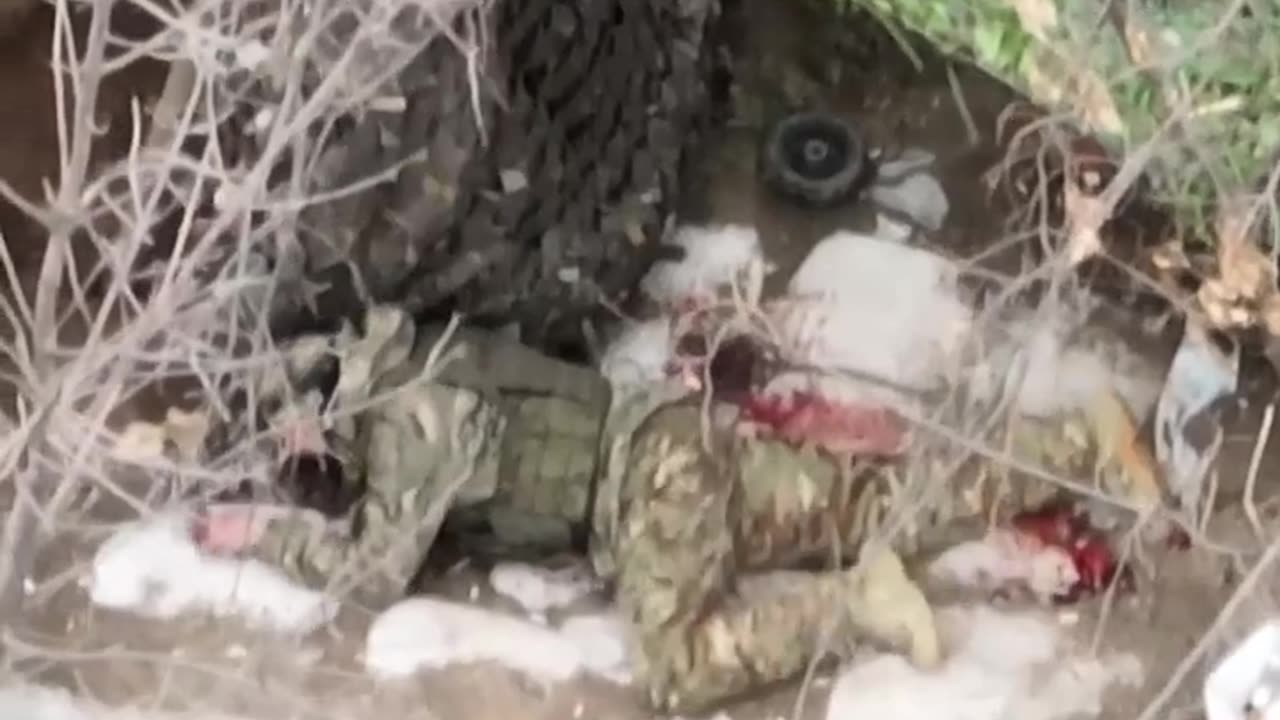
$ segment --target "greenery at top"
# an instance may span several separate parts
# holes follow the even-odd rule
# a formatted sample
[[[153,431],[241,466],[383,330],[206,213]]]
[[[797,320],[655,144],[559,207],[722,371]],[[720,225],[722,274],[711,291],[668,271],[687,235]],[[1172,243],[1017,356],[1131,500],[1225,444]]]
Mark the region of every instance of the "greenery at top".
[[[867,9],[891,27],[913,31],[946,55],[972,63],[1049,110],[1064,112],[1122,156],[1158,135],[1157,152],[1148,171],[1156,192],[1192,224],[1201,227],[1216,198],[1244,189],[1259,189],[1280,154],[1280,0],[902,0],[832,0],[840,10]]]

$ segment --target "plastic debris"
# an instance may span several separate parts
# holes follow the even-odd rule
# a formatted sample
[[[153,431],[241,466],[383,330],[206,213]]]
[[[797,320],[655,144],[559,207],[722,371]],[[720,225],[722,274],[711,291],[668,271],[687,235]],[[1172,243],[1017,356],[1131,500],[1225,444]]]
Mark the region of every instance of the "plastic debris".
[[[1193,318],[1188,318],[1182,341],[1175,356],[1156,409],[1156,458],[1164,472],[1168,486],[1183,508],[1194,512],[1199,506],[1205,479],[1217,453],[1221,430],[1216,412],[1220,401],[1236,393],[1240,350],[1234,347],[1228,355],[1216,346],[1203,328]]]
[[[1241,643],[1231,650],[1208,675],[1203,686],[1203,702],[1207,720],[1280,720],[1280,621],[1272,620],[1260,625]]]
[[[764,274],[753,277],[752,268],[765,269],[765,262],[757,231],[752,227],[741,225],[697,226],[687,225],[677,229],[669,243],[683,250],[684,256],[681,260],[661,260],[654,265],[641,281],[641,291],[653,301],[666,308],[683,308],[707,303],[725,288],[737,283],[746,283],[747,295],[757,296]]]
[[[928,171],[935,159],[931,152],[917,148],[908,148],[898,157],[881,165],[877,176],[868,191],[871,200],[880,207],[905,215],[929,231],[937,231],[942,227],[949,210],[949,201],[941,183]]]

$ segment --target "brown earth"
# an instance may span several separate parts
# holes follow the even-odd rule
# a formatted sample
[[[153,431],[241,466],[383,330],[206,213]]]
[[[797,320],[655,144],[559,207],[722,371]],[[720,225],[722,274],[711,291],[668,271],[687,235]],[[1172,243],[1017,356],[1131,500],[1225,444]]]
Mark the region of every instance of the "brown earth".
[[[7,656],[28,671],[118,701],[152,697],[167,705],[239,707],[262,717],[347,718],[369,716],[464,718],[480,720],[650,717],[633,695],[594,683],[546,690],[492,668],[457,669],[428,679],[405,692],[377,691],[358,673],[354,658],[368,617],[349,610],[331,632],[298,644],[266,643],[236,628],[200,622],[157,624],[88,609],[82,592],[68,575],[29,602],[28,620]],[[971,70],[956,68],[966,102],[983,139],[971,147],[945,74],[935,66],[920,74],[885,39],[849,46],[850,37],[862,37],[809,14],[797,2],[744,0],[737,36],[757,93],[763,84],[835,110],[858,122],[874,145],[895,142],[925,146],[939,155],[938,171],[952,205],[946,230],[933,240],[958,255],[989,247],[1005,233],[1001,223],[1009,208],[991,199],[978,178],[1001,157],[991,137],[997,115],[1012,98],[1004,88]],[[1148,686],[1109,697],[1106,718],[1129,718],[1156,692],[1211,622],[1259,545],[1241,518],[1238,497],[1255,439],[1261,405],[1273,392],[1268,373],[1260,373],[1249,394],[1257,401],[1234,422],[1227,439],[1221,471],[1223,509],[1207,529],[1210,540],[1241,550],[1237,557],[1204,548],[1156,553],[1149,561],[1158,574],[1139,582],[1139,593],[1118,602],[1105,618],[1102,646],[1133,651],[1144,660]],[[690,183],[687,218],[755,223],[770,253],[783,264],[798,262],[817,239],[838,227],[866,228],[871,215],[860,206],[824,212],[799,211],[761,192],[753,169],[759,127],[728,130],[708,151]],[[20,42],[0,42],[0,84],[8,95],[0,107],[0,176],[29,198],[38,197],[42,181],[57,175],[56,137],[48,67],[49,13],[45,7],[25,19]],[[128,146],[128,92],[155,93],[162,75],[155,66],[139,68],[112,85],[101,112],[111,121],[100,151],[105,158]],[[38,264],[41,234],[11,207],[0,202],[0,229],[22,268]],[[788,686],[725,708],[737,720],[792,717],[798,688]],[[86,561],[91,551],[80,537],[69,537],[43,558],[37,580],[46,581]],[[1274,607],[1274,575],[1259,588],[1245,618],[1231,626],[1236,634]],[[1197,717],[1194,702],[1202,667],[1189,676],[1168,717]],[[1104,615],[1100,599],[1079,605],[1081,640],[1089,641]],[[1280,448],[1273,442],[1261,466],[1264,496],[1273,498]],[[827,683],[818,681],[801,717],[823,717]],[[465,595],[474,579],[462,574],[449,591]],[[1124,232],[1141,234],[1143,225],[1129,225]]]

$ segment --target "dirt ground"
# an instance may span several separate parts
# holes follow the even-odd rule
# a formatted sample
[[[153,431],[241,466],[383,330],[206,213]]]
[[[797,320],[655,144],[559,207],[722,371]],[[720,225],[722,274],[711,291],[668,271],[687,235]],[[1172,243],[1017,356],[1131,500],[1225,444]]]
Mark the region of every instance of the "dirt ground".
[[[298,642],[268,641],[237,628],[203,622],[154,623],[90,609],[69,568],[83,568],[93,548],[79,537],[60,544],[42,559],[37,579],[41,590],[29,598],[27,623],[10,639],[8,659],[27,671],[115,702],[146,698],[176,708],[211,706],[278,718],[423,717],[481,720],[651,717],[633,693],[590,681],[559,688],[539,688],[508,672],[489,667],[461,668],[433,676],[410,688],[376,689],[359,673],[356,656],[369,616],[347,608],[332,631]],[[952,205],[945,229],[932,239],[940,248],[964,256],[988,247],[1004,234],[1001,223],[1009,208],[991,199],[978,178],[1001,157],[991,138],[998,114],[1011,99],[1007,90],[972,71],[956,68],[965,102],[982,139],[972,146],[945,71],[933,66],[919,73],[886,41],[849,47],[851,34],[807,13],[796,1],[744,0],[736,31],[748,95],[779,92],[841,113],[860,124],[872,145],[899,143],[923,146],[938,154],[938,173]],[[1146,686],[1109,696],[1105,719],[1131,718],[1166,681],[1208,627],[1260,548],[1239,510],[1239,496],[1255,441],[1262,406],[1274,393],[1269,371],[1257,370],[1248,393],[1254,402],[1234,420],[1222,454],[1220,510],[1206,531],[1209,541],[1238,550],[1235,556],[1206,548],[1160,551],[1147,559],[1154,576],[1140,573],[1138,592],[1105,611],[1099,598],[1074,607],[1080,641],[1137,653],[1145,665]],[[872,215],[861,205],[825,212],[800,211],[772,198],[759,189],[754,170],[759,127],[729,129],[711,145],[693,175],[686,219],[754,224],[783,274],[819,239],[836,228],[867,228]],[[26,192],[36,192],[41,178],[57,171],[50,103],[36,100],[49,93],[37,48],[49,39],[33,29],[30,47],[0,47],[0,86],[31,94],[31,106],[19,113],[11,100],[0,104],[0,175]],[[796,716],[798,688],[790,684],[724,708],[735,720],[770,720]],[[1258,587],[1243,618],[1230,628],[1235,638],[1271,608],[1280,586],[1273,573]],[[1164,717],[1197,718],[1194,702],[1203,667],[1194,669]],[[1280,443],[1272,442],[1263,461],[1260,487],[1264,497],[1277,496],[1274,475],[1280,464]],[[825,712],[829,673],[822,672],[798,717],[821,718]],[[10,215],[0,214],[0,223],[15,250],[30,258],[29,235]],[[463,572],[447,589],[464,598],[479,578]],[[137,75],[143,87],[157,82],[153,68]],[[1263,507],[1274,532],[1278,502]],[[1220,641],[1211,646],[1211,658],[1225,647]]]
[[[53,34],[52,8],[42,5],[35,11],[6,21],[18,24],[0,44],[0,84],[6,96],[0,107],[0,177],[29,202],[43,202],[46,187],[56,191],[59,174],[58,128],[53,77],[50,69]],[[135,96],[140,102],[141,117],[145,119],[164,82],[166,68],[160,63],[144,59],[105,79],[96,117],[103,133],[93,147],[93,163],[101,163],[127,152],[134,130],[131,103]],[[25,284],[34,282],[44,243],[44,230],[9,202],[0,200],[0,231]],[[113,31],[125,37],[141,38],[150,30],[138,13],[121,10],[113,19]],[[86,16],[79,12],[72,17],[80,37],[78,47],[82,47]]]

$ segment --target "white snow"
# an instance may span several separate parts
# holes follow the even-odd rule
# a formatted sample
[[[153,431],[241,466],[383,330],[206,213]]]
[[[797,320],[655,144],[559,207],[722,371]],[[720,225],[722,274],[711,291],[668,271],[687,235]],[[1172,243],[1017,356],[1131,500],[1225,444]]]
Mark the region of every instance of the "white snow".
[[[1176,353],[1157,405],[1155,438],[1156,456],[1165,473],[1169,487],[1184,508],[1193,509],[1199,506],[1205,478],[1216,455],[1216,449],[1211,443],[1207,448],[1189,438],[1188,426],[1198,419],[1203,419],[1214,403],[1236,391],[1239,368],[1238,349],[1228,356],[1214,345],[1203,328],[1193,319],[1188,319],[1182,341]]]
[[[484,662],[494,662],[543,682],[565,682],[586,672],[617,682],[628,678],[623,625],[615,619],[604,615],[568,622],[558,630],[497,611],[432,597],[415,597],[397,603],[377,617],[369,629],[364,654],[365,668],[374,676],[385,679],[404,678],[422,670],[440,669],[454,665]]]
[[[131,707],[117,708],[106,707],[75,696],[61,688],[17,682],[0,685],[0,718],[7,720],[173,720],[196,717],[190,713],[176,713]],[[232,715],[211,710],[207,710],[199,713],[200,720],[243,720],[242,716]]]
[[[684,250],[684,258],[678,261],[664,260],[656,263],[641,281],[641,291],[655,302],[669,308],[694,300],[705,300],[725,287],[749,277],[751,268],[757,265],[763,269],[764,259],[756,228],[744,225],[728,224],[707,226],[685,225],[677,228],[669,243]]]
[[[1030,310],[1021,310],[1010,315],[999,327],[999,337],[993,340],[967,379],[972,399],[985,403],[994,401],[998,393],[1008,393],[1014,408],[1025,416],[1043,418],[1084,409],[1105,390],[1114,390],[1135,417],[1143,418],[1154,408],[1161,389],[1161,372],[1124,345],[1122,338],[1095,333],[1091,343],[1080,343],[1073,335],[1087,322],[1084,317],[1065,311],[1041,314]]]
[[[92,720],[95,716],[83,702],[74,698],[65,690],[29,684],[13,684],[0,688],[0,717],[27,720]]]
[[[545,614],[548,610],[565,608],[588,596],[595,589],[595,582],[589,571],[575,566],[558,571],[518,562],[502,562],[495,565],[489,573],[489,581],[495,591],[518,604],[532,617],[540,622],[545,622]]]
[[[1259,626],[1225,656],[1209,674],[1203,685],[1203,698],[1207,720],[1280,720],[1280,621],[1272,620]],[[1259,714],[1251,714],[1246,711],[1252,705]]]
[[[989,591],[1008,587],[1012,585],[1025,587],[1043,601],[1066,592],[1079,581],[1079,574],[1071,557],[1062,549],[1025,540],[1014,530],[998,528],[991,531],[983,538],[959,543],[950,547],[929,564],[928,573],[934,578],[968,588]]]
[[[933,671],[918,670],[897,654],[881,654],[849,664],[838,677],[831,693],[826,720],[863,720],[867,718],[892,718],[896,720],[1057,720],[1072,717],[1095,717],[1101,710],[1102,693],[1113,683],[1140,683],[1142,669],[1136,658],[1125,653],[1092,659],[1074,649],[1052,617],[1040,612],[1003,612],[984,606],[958,607],[940,609],[937,619],[949,654],[943,666]]]
[[[600,362],[601,372],[615,389],[624,391],[629,388],[663,381],[667,376],[667,363],[673,358],[672,321],[665,315],[650,320],[639,322],[629,321],[618,335],[609,345]]]
[[[308,633],[332,619],[337,611],[337,603],[289,579],[282,571],[257,560],[220,557],[202,552],[190,535],[187,516],[179,511],[166,511],[155,517],[122,527],[99,547],[94,559],[88,585],[90,601],[95,605],[157,619],[172,619],[182,615],[204,613],[225,618],[235,617],[259,629],[288,633]]]

